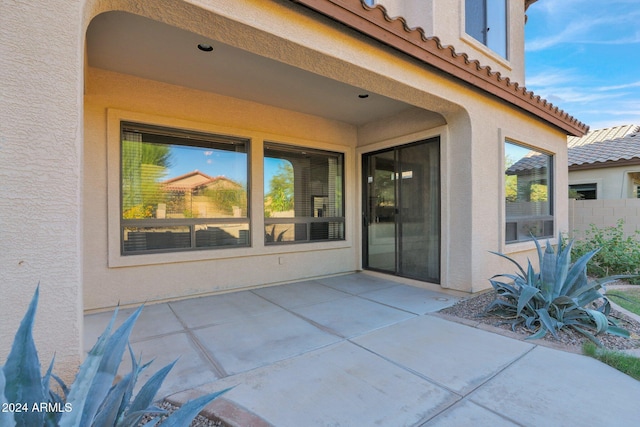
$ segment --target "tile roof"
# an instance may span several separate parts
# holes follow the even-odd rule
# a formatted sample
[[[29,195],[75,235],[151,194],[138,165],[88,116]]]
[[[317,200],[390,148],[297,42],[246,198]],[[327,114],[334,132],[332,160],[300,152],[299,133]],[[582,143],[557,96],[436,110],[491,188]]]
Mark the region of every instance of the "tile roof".
[[[452,76],[493,95],[515,106],[540,118],[564,131],[569,135],[582,136],[588,131],[589,127],[551,103],[506,77],[502,77],[500,72],[492,71],[489,66],[484,66],[477,60],[472,59],[465,53],[458,53],[453,46],[443,46],[438,38],[427,36],[421,27],[411,28],[403,17],[391,17],[382,5],[368,6],[360,0],[290,0],[312,9],[423,62]]]
[[[633,160],[637,159],[640,164],[640,127],[634,125],[633,132],[628,132],[625,136],[604,140],[599,140],[581,145],[575,145],[569,148],[568,152],[569,168],[576,167],[589,168],[589,166],[598,167],[603,167],[605,163],[625,161]]]
[[[596,142],[600,142],[624,137],[631,134],[640,132],[640,126],[636,125],[623,125],[621,126],[616,126],[608,128],[592,130],[585,135],[581,137],[570,136],[567,138],[568,142],[568,147],[575,147],[585,145]]]
[[[527,175],[517,172],[526,172],[544,168],[548,166],[548,162],[549,156],[540,153],[532,150],[506,170],[505,173],[507,175]]]

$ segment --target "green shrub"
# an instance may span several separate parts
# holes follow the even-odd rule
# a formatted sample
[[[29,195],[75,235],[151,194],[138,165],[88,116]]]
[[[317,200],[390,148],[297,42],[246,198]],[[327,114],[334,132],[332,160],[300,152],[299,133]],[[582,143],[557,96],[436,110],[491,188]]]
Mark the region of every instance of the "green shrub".
[[[581,256],[597,248],[601,248],[594,256],[588,268],[588,274],[595,277],[602,277],[621,274],[630,275],[638,274],[640,267],[640,230],[626,237],[623,229],[624,220],[620,219],[615,226],[599,228],[591,224],[590,229],[585,232],[585,238],[576,241],[574,245],[575,256]],[[635,283],[640,283],[640,279],[636,278],[630,280]]]
[[[601,347],[597,335],[605,332],[625,337],[629,337],[629,332],[617,326],[616,320],[609,316],[611,308],[609,301],[599,291],[605,284],[627,276],[615,276],[589,281],[586,272],[586,265],[598,250],[586,253],[572,264],[571,257],[572,241],[565,245],[561,244],[556,252],[548,240],[544,254],[538,241],[534,239],[539,258],[540,272],[536,273],[529,260],[526,270],[511,258],[503,254],[494,253],[516,264],[519,274],[500,274],[489,279],[498,297],[486,307],[485,313],[492,313],[503,318],[515,329],[519,324],[532,331],[530,339],[543,338],[549,331],[557,338],[557,332],[564,327],[570,328],[584,335]]]
[[[111,335],[117,311],[81,366],[70,389],[52,372],[54,361],[52,360],[45,375],[41,378],[41,368],[32,334],[39,293],[37,288],[16,334],[12,347],[5,364],[0,371],[0,404],[3,410],[0,414],[0,426],[7,427],[57,426],[61,427],[90,426],[102,427],[115,426],[122,427],[137,426],[145,414],[160,415],[166,412],[153,405],[154,397],[175,361],[155,373],[141,388],[137,395],[132,396],[138,375],[152,363],[141,365],[135,358],[129,343],[129,335],[143,307],[138,309]],[[224,390],[189,401],[163,421],[163,427],[186,426],[207,404],[228,390]],[[128,347],[132,362],[132,370],[119,381],[114,382],[124,351]],[[52,380],[57,383],[60,394],[49,386]],[[150,427],[158,423],[160,417],[156,416],[148,425]]]

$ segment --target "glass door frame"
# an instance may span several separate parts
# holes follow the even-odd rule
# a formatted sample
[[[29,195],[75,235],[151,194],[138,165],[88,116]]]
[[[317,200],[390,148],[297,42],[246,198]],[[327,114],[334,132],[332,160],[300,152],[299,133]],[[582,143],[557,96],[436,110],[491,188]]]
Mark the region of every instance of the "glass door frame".
[[[441,255],[442,237],[442,189],[440,137],[436,136],[409,143],[390,147],[361,154],[362,212],[362,267],[367,270],[439,284],[441,280],[442,259]],[[370,265],[369,248],[370,238],[369,234],[370,220],[370,211],[369,165],[370,159],[374,156],[386,153],[393,153],[394,171],[395,177],[402,173],[402,162],[400,153],[402,149],[414,147],[423,144],[436,145],[437,149],[438,175],[437,190],[437,237],[438,241],[437,248],[438,257],[437,278],[424,278],[402,273],[401,269],[403,248],[402,223],[402,217],[400,210],[402,202],[400,193],[401,179],[396,180],[394,191],[394,213],[395,257],[393,270],[373,267]]]

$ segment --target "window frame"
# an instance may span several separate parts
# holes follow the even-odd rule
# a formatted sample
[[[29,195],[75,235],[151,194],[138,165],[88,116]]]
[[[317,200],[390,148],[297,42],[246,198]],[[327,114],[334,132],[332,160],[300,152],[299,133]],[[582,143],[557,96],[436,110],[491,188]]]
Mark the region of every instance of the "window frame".
[[[119,163],[120,199],[119,217],[120,223],[120,254],[127,257],[147,254],[226,249],[251,246],[250,193],[250,140],[246,138],[155,125],[131,121],[121,120],[120,125],[119,149],[120,155]],[[173,218],[157,218],[129,219],[124,217],[124,184],[123,177],[125,132],[144,135],[155,142],[139,140],[139,144],[157,144],[171,146],[180,146],[201,149],[225,149],[229,146],[243,145],[246,161],[246,215],[241,217],[215,217],[199,218],[195,217]],[[184,232],[182,232],[184,242],[188,241],[188,246],[183,244],[179,246],[156,248],[135,249],[127,250],[127,240],[125,236],[132,232],[137,233],[144,233],[146,246],[149,231],[127,231],[134,229],[160,229],[158,228],[173,229],[183,228],[188,230],[188,239],[184,239]],[[247,229],[240,233],[235,244],[231,241],[225,244],[213,245],[203,245],[204,236],[197,236],[201,232],[205,232],[206,227],[213,225],[245,225]],[[165,235],[167,242],[179,240],[176,232]],[[155,231],[150,236],[162,236],[161,232]]]
[[[557,221],[555,213],[555,181],[556,183],[555,175],[556,157],[554,153],[545,150],[528,144],[521,143],[509,138],[504,138],[502,142],[503,146],[502,170],[501,174],[502,178],[502,199],[504,218],[502,229],[504,233],[503,244],[509,246],[530,242],[534,239],[531,237],[519,238],[519,224],[529,222],[536,222],[541,223],[542,233],[534,237],[537,239],[554,239],[557,225]],[[546,183],[549,214],[527,215],[521,216],[519,221],[517,217],[510,217],[508,213],[507,204],[506,160],[507,152],[507,144],[509,144],[538,153],[547,157],[547,171],[546,176],[547,182]],[[510,234],[508,229],[515,227],[516,240],[508,240]],[[550,225],[551,230],[547,233],[543,232]]]
[[[295,244],[337,242],[345,241],[347,236],[346,223],[346,200],[345,196],[346,152],[307,147],[295,144],[270,141],[265,141],[262,152],[263,165],[267,158],[279,158],[268,155],[267,150],[272,150],[276,152],[286,152],[308,154],[338,158],[340,170],[340,205],[338,209],[342,215],[329,217],[322,215],[315,216],[314,202],[318,198],[330,197],[326,194],[314,193],[313,189],[303,189],[303,195],[308,198],[304,203],[308,202],[310,215],[306,216],[280,217],[268,217],[265,208],[265,203],[267,198],[266,187],[266,167],[263,171],[263,177],[265,184],[265,192],[263,196],[262,210],[264,221],[264,243],[265,247]],[[342,228],[339,230],[340,238],[330,238],[331,232],[327,230],[327,238],[314,238],[313,232],[314,225],[327,224],[329,230],[332,224],[337,224]],[[300,225],[305,225],[303,233],[295,232],[294,240],[282,240],[279,235],[285,231],[276,232],[276,227],[280,224],[293,224],[295,229]],[[306,238],[297,240],[300,234],[306,234]],[[289,159],[283,157],[294,167]],[[268,231],[271,226],[273,231]]]
[[[509,4],[508,0],[475,0],[481,2],[482,14],[480,18],[469,13],[470,8],[468,3],[474,0],[464,0],[464,10],[465,10],[462,28],[464,33],[469,39],[478,43],[502,59],[508,61],[510,60],[509,49]],[[491,8],[497,2],[503,3],[503,10],[498,11],[496,15],[500,14],[499,19],[504,21],[499,24],[503,27],[498,42],[493,42],[493,37],[489,37],[496,33],[489,34],[492,25],[490,20],[497,18],[493,14]],[[480,31],[480,37],[476,34],[468,31],[472,23],[484,29]],[[481,23],[476,20],[481,18]],[[473,17],[473,21],[468,19]],[[501,15],[504,11],[504,16]]]

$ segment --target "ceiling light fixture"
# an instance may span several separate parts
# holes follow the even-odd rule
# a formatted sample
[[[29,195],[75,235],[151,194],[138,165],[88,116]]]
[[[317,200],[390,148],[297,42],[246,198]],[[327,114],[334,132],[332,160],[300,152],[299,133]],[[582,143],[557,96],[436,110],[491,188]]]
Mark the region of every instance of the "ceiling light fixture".
[[[213,51],[213,46],[206,44],[202,43],[197,45],[198,49],[204,52],[209,52]]]

